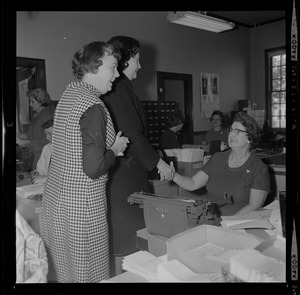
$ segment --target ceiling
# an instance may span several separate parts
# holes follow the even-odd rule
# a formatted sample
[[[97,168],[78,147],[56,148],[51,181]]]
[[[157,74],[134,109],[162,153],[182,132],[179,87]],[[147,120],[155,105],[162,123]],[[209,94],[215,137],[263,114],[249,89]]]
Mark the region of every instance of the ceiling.
[[[237,25],[243,26],[251,28],[257,25],[262,25],[273,22],[285,19],[286,15],[286,11],[207,11],[207,15],[215,17],[219,17],[228,21],[234,22]]]

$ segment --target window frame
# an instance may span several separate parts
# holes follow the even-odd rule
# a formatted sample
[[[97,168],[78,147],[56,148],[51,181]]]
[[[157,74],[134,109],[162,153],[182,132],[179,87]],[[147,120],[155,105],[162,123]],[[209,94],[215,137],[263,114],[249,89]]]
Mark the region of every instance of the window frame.
[[[272,67],[270,65],[270,60],[273,56],[285,54],[286,56],[286,61],[285,65],[286,69],[285,79],[287,82],[287,57],[286,46],[281,46],[283,47],[279,47],[265,50],[265,66],[266,88],[266,122],[268,122],[268,128],[273,131],[285,132],[286,131],[286,127],[273,127],[272,124],[272,120],[271,116],[272,112],[272,90],[271,92],[272,75],[271,71]],[[287,103],[287,89],[285,89],[286,101],[286,105]],[[287,117],[287,113],[286,111],[285,117]]]

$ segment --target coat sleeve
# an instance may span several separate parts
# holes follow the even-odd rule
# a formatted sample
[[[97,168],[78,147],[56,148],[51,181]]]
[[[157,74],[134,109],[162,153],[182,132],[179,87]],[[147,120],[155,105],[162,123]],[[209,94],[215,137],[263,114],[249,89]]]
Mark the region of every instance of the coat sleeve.
[[[130,139],[130,144],[128,148],[125,152],[128,157],[133,156],[143,167],[149,171],[153,170],[157,165],[160,159],[159,155],[151,145],[146,135],[145,127],[144,126],[141,115],[134,103],[134,98],[129,95],[125,88],[119,85],[115,91],[109,94],[103,99],[112,117],[116,131],[122,131],[122,134]]]

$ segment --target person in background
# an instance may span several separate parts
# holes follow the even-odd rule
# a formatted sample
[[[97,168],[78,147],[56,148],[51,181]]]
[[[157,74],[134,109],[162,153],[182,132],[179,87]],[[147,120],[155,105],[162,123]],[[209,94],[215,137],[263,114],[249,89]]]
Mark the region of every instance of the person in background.
[[[141,69],[140,58],[140,44],[136,39],[126,36],[116,36],[111,38],[108,42],[120,49],[122,56],[118,64],[118,68],[120,76],[113,85],[113,90],[104,96],[103,100],[110,112],[116,129],[123,131],[124,135],[130,139],[130,143],[124,157],[116,159],[116,164],[109,172],[109,179],[107,184],[108,206],[110,232],[111,266],[111,275],[115,275],[122,272],[122,257],[131,253],[137,251],[135,238],[137,230],[145,228],[143,212],[136,204],[130,205],[127,200],[132,193],[140,191],[149,192],[149,186],[148,173],[156,167],[163,178],[170,179],[173,177],[171,167],[164,161],[160,157],[147,138],[146,119],[143,108],[136,94],[131,81],[137,78],[137,73]]]
[[[42,152],[37,164],[36,168],[37,169],[33,171],[32,176],[32,182],[35,183],[43,183],[47,180],[49,166],[52,152],[52,141],[53,125],[53,121],[54,120],[50,119],[41,126],[45,133],[47,138],[48,142],[43,148]]]
[[[41,88],[37,88],[26,92],[29,99],[29,104],[33,112],[33,117],[30,122],[29,129],[28,138],[24,139],[26,135],[20,134],[16,141],[17,145],[22,147],[29,146],[30,150],[34,156],[32,166],[29,170],[35,170],[43,148],[48,142],[45,133],[41,127],[47,120],[53,119],[54,115],[55,108],[51,104],[52,100],[51,100],[50,96],[46,90]]]
[[[204,145],[209,145],[208,148],[209,154],[211,155],[218,151],[222,151],[228,147],[228,136],[227,131],[226,129],[222,127],[225,121],[224,113],[218,110],[215,110],[212,114],[210,118],[210,119],[212,125],[212,129],[207,132],[205,139],[206,140],[201,143]],[[217,147],[213,147],[216,145],[217,143]]]
[[[54,119],[51,162],[42,200],[42,215],[45,245],[49,256],[50,273],[52,266],[54,280],[58,282],[79,283],[98,282],[109,278],[109,249],[107,216],[106,184],[108,177],[108,170],[115,164],[115,158],[123,153],[127,146],[128,139],[121,136],[121,130],[116,134],[109,112],[100,98],[100,96],[111,90],[113,82],[119,75],[117,68],[119,53],[113,46],[103,42],[98,41],[87,44],[75,54],[72,63],[74,77],[79,80],[68,85],[57,105]]]
[[[167,116],[166,130],[161,136],[159,144],[162,149],[167,149],[180,148],[182,147],[182,143],[180,141],[178,137],[178,132],[182,130],[184,123],[184,117],[181,111],[174,111]]]
[[[238,112],[235,116],[232,124],[228,131],[228,143],[230,148],[225,151],[215,153],[201,169],[192,177],[188,177],[175,173],[173,181],[181,187],[189,191],[193,191],[206,185],[207,195],[210,200],[221,200],[227,197],[233,200],[234,204],[225,203],[219,206],[221,215],[242,215],[257,210],[263,206],[268,194],[270,190],[270,179],[267,165],[262,162],[255,154],[252,150],[258,142],[260,133],[258,124],[253,118],[244,112]]]
[[[44,242],[40,236],[36,233],[21,215],[17,209],[15,214],[16,221],[15,226],[16,224],[16,283],[47,283],[48,266],[48,262],[47,253],[45,247]]]

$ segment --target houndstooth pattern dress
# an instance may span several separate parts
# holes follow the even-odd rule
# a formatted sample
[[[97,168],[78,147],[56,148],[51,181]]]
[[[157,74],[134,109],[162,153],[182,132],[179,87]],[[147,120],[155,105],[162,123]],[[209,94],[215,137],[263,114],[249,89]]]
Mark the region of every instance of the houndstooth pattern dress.
[[[73,283],[80,282],[98,282],[109,277],[109,258],[106,192],[107,172],[94,180],[89,178],[83,171],[82,160],[82,140],[79,121],[82,115],[88,108],[95,104],[101,104],[105,110],[107,118],[106,135],[106,144],[107,148],[113,144],[115,137],[115,130],[109,112],[99,97],[100,93],[92,86],[84,82],[74,82],[69,84],[57,106],[54,119],[53,146],[51,164],[47,181],[44,192],[42,206],[42,213],[44,232],[44,241],[51,260],[54,266],[57,281]]]

